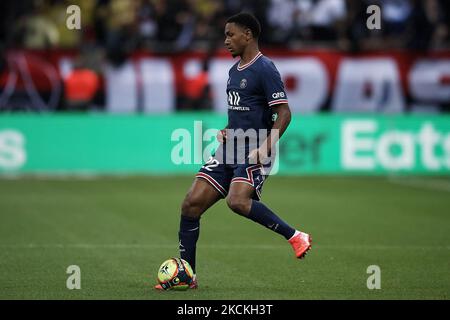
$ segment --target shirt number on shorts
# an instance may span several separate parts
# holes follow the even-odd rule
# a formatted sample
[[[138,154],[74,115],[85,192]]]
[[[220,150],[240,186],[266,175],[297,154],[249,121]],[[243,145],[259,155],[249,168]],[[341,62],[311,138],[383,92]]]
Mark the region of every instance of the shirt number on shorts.
[[[204,169],[211,172],[213,169],[214,168],[218,167],[219,163],[220,162],[216,159],[212,157],[210,157],[203,167]]]

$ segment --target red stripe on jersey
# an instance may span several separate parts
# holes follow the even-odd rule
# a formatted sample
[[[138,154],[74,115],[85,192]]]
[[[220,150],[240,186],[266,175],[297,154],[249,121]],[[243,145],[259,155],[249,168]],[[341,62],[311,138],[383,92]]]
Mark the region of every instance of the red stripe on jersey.
[[[268,105],[271,106],[278,104],[283,104],[288,103],[288,100],[287,99],[284,99],[280,100],[274,100],[269,102]]]

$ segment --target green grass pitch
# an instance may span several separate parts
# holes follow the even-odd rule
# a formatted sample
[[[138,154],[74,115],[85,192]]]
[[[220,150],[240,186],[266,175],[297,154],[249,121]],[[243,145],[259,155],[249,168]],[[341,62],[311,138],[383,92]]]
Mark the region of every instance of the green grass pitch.
[[[180,204],[192,181],[192,177],[135,177],[83,179],[34,178],[0,179],[0,299],[380,299],[450,299],[450,180],[444,177],[422,178],[354,177],[275,177],[268,179],[263,191],[263,201],[291,225],[313,234],[313,248],[304,261],[296,260],[288,243],[280,236],[231,212],[221,200],[202,217],[197,260],[197,270],[200,289],[183,292],[157,292],[152,289],[159,265],[167,258],[177,255],[179,215]],[[81,290],[66,289],[67,269],[72,264],[81,268]],[[375,264],[381,268],[381,290],[367,289],[367,267]]]

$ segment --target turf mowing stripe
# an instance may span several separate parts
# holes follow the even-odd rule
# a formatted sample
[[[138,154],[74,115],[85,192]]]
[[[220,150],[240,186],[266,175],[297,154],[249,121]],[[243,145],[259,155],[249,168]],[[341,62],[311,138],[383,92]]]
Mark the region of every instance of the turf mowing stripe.
[[[450,192],[450,182],[445,181],[436,179],[419,179],[405,178],[401,179],[397,178],[388,178],[388,182],[392,184],[401,185],[401,186],[433,190],[440,191]]]
[[[0,248],[23,249],[75,249],[128,249],[132,248],[141,249],[169,249],[177,247],[177,245],[130,244],[0,244]],[[395,245],[317,245],[313,245],[313,249],[340,249],[351,250],[355,249],[396,250],[402,250],[406,249],[411,250],[450,250],[450,245],[444,246],[433,246]],[[286,245],[214,245],[208,244],[210,245],[201,245],[200,248],[211,249],[261,249],[277,249],[286,248]]]

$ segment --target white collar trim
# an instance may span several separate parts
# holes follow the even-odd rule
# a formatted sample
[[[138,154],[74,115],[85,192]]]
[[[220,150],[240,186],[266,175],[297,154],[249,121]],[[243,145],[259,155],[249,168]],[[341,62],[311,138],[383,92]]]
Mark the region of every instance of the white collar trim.
[[[237,67],[237,70],[240,71],[241,71],[253,64],[258,58],[262,56],[262,53],[261,52],[257,52],[259,53],[249,62],[248,63],[241,66],[239,65],[240,63],[240,61]]]

